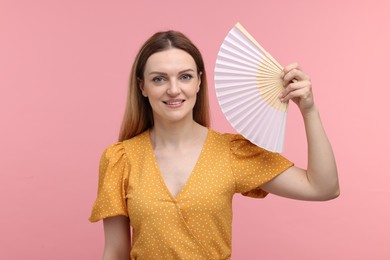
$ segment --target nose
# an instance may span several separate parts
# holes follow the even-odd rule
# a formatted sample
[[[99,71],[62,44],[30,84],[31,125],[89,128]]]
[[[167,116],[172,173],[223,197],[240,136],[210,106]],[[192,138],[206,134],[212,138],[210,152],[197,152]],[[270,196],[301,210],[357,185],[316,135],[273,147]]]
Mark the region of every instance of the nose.
[[[181,91],[179,83],[175,80],[171,80],[169,83],[167,90],[167,94],[171,96],[176,96],[181,93]]]

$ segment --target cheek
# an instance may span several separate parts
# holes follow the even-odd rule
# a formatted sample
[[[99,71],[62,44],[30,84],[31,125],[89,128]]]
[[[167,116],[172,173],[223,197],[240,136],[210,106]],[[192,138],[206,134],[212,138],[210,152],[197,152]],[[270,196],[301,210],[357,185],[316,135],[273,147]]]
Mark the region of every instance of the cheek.
[[[163,94],[161,89],[157,88],[154,86],[145,85],[142,91],[143,96],[148,97],[149,99],[149,100],[157,98]]]

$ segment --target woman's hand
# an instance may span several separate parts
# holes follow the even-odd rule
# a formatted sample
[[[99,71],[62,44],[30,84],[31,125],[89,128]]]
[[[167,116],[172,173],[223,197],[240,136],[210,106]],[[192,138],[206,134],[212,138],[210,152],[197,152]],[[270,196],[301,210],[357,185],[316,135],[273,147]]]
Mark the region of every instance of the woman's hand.
[[[281,75],[285,89],[280,95],[279,97],[282,102],[286,102],[291,100],[297,104],[303,115],[305,115],[314,109],[314,104],[311,81],[308,75],[303,72],[297,63],[292,63],[284,68]]]
[[[327,200],[335,198],[339,195],[339,188],[337,168],[331,145],[327,137],[321,122],[319,113],[314,103],[310,78],[299,68],[298,64],[294,63],[285,67],[281,76],[284,82],[285,90],[281,93],[280,98],[282,102],[286,102],[290,100],[294,101],[300,109],[303,116],[305,126],[308,148],[308,162],[307,169],[301,169],[295,166],[291,167],[281,174],[262,186],[262,189],[268,192],[285,197],[303,200]]]

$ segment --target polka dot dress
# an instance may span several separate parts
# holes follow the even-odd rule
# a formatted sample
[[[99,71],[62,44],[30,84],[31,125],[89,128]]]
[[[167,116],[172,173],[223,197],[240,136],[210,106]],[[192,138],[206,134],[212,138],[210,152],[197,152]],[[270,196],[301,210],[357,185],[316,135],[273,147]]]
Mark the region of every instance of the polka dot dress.
[[[261,198],[268,194],[258,187],[267,182],[294,164],[278,154],[269,152],[254,145],[239,135],[233,134],[221,134],[209,129],[205,144],[197,162],[188,180],[180,192],[174,197],[167,187],[160,173],[150,140],[149,130],[131,139],[114,144],[105,150],[100,160],[98,195],[92,210],[90,221],[95,222],[108,217],[120,215],[128,216],[133,230],[131,259],[230,259],[231,253],[232,229],[232,198],[235,193],[241,193],[246,196]]]

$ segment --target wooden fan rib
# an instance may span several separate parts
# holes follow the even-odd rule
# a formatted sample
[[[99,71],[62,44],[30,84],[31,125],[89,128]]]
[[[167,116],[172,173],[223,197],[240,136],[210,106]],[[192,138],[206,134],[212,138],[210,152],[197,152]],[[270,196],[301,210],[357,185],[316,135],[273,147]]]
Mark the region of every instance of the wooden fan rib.
[[[278,111],[285,112],[287,111],[287,104],[285,103],[280,102],[278,99],[272,98],[274,99],[268,98],[263,98],[264,101],[268,103],[271,107]]]
[[[269,104],[277,110],[286,111],[287,107],[281,102],[280,101],[278,97],[281,92],[282,92],[284,88],[282,82],[283,81],[279,78],[272,79],[268,78],[263,78],[260,74],[257,80],[257,86],[259,90],[260,96]]]
[[[279,89],[282,90],[284,89],[283,82],[280,78],[268,77],[255,77],[256,81],[259,84],[258,88],[265,87],[268,86],[265,84],[273,84],[273,86],[279,90]]]
[[[281,86],[283,86],[282,79],[279,77],[275,77],[274,75],[270,75],[260,74],[262,75],[257,74],[256,77],[255,77],[257,81],[271,81],[279,84],[279,82]]]
[[[279,97],[280,92],[272,92],[271,91],[264,93],[260,93],[262,99],[274,108],[283,112],[287,111],[287,103],[283,103],[279,100],[278,95]]]
[[[266,98],[271,95],[277,97],[282,91],[275,89],[269,86],[267,86],[262,89],[258,88],[259,93],[261,97]]]
[[[268,103],[277,110],[282,110],[280,111],[285,112],[285,109],[284,109],[286,105],[280,101],[277,97],[278,97],[278,94],[274,95],[272,95],[262,96],[263,100]]]
[[[258,88],[261,95],[265,95],[269,93],[274,93],[278,95],[283,92],[283,89],[279,87],[276,87],[276,84],[273,82],[262,82],[257,81],[257,83],[256,87]]]
[[[272,78],[276,80],[282,80],[280,76],[280,74],[276,74],[272,71],[259,71],[259,69],[256,73],[256,77],[259,78]]]
[[[276,74],[280,75],[280,74],[282,70],[274,64],[269,60],[266,58],[259,61],[259,70],[262,71],[271,71]]]
[[[281,75],[279,74],[283,71],[280,68],[269,62],[270,61],[266,59],[262,59],[264,60],[259,61],[258,66],[259,71],[265,71],[274,73],[276,75]]]

